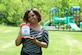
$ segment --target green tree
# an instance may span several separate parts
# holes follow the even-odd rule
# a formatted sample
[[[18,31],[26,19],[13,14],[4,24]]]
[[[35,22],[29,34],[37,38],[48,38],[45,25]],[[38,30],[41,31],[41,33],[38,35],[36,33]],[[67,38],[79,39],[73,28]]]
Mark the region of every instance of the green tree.
[[[31,8],[35,7],[33,8],[38,8],[40,11],[42,15],[42,19],[41,24],[42,24],[47,20],[49,20],[50,16],[50,12],[49,14],[50,8],[55,8],[56,7],[60,9],[60,13],[63,18],[64,12],[64,8],[66,8],[66,7],[70,9],[71,6],[79,6],[77,5],[81,6],[81,13],[82,11],[82,2],[81,4],[82,1],[80,0],[37,0],[39,1],[35,0],[0,0],[0,21],[1,19],[0,23],[2,23],[10,25],[16,25],[16,26],[20,24],[22,21],[23,20],[21,20],[24,14],[27,9]]]

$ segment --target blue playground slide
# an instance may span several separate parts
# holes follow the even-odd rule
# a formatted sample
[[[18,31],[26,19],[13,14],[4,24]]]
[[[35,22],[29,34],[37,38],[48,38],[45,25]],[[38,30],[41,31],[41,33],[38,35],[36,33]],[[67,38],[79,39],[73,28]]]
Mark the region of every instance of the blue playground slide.
[[[74,23],[69,23],[69,24],[73,31],[74,30],[82,30]]]

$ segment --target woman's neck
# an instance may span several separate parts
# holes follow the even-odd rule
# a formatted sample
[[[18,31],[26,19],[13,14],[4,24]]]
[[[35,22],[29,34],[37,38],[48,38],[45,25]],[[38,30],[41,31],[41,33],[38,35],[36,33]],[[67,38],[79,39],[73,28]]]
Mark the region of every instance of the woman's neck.
[[[39,24],[30,24],[30,26],[34,28],[39,26]]]
[[[30,27],[34,30],[40,31],[42,28],[39,24],[32,25],[32,23]]]

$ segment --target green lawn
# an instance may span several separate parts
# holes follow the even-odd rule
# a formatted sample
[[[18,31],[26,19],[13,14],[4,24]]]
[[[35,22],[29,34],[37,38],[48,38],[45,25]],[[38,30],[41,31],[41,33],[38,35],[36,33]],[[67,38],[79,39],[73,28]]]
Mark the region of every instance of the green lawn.
[[[49,45],[47,49],[43,48],[43,55],[82,55],[82,35],[81,37],[82,33],[82,32],[72,32],[58,31],[49,31]],[[4,26],[0,25],[0,55],[20,55],[21,46],[17,46],[19,47],[15,46],[15,40],[18,34],[19,30],[19,28],[18,27]]]

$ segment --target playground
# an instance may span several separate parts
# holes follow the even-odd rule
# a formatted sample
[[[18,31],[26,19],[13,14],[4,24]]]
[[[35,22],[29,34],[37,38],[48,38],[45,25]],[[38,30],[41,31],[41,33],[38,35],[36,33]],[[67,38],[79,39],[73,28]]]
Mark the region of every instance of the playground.
[[[73,31],[81,31],[82,30],[82,21],[80,16],[80,6],[72,6],[70,7],[70,12],[68,11],[68,8],[66,8],[64,9],[64,17],[60,17],[60,10],[58,8],[52,8],[50,9],[50,16],[49,16],[49,20],[44,23],[44,25],[42,26],[47,27],[48,29],[51,28],[49,26],[54,26],[55,28],[52,28],[52,29],[55,29],[56,30],[58,29],[59,30],[59,29],[63,29],[63,30],[73,30]],[[48,27],[47,26],[48,26]]]

